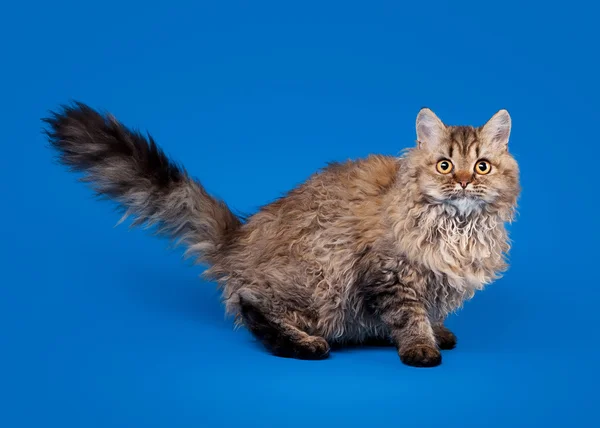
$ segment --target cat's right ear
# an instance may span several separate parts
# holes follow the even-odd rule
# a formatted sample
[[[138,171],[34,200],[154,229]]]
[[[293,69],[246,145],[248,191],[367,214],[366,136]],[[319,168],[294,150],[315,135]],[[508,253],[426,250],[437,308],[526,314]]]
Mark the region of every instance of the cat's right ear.
[[[446,128],[442,121],[437,117],[433,111],[428,108],[422,108],[418,113],[416,121],[417,142],[419,148],[425,148],[431,150],[435,149],[440,143],[443,137]]]

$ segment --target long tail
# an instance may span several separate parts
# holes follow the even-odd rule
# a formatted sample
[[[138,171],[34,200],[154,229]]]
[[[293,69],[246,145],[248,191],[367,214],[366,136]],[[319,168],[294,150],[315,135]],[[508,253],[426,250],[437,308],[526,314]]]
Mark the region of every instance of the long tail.
[[[42,120],[50,126],[45,132],[52,147],[58,151],[60,162],[74,171],[85,173],[82,180],[90,184],[93,190],[99,195],[116,201],[125,214],[122,220],[131,215],[134,219],[133,225],[157,226],[157,232],[186,246],[186,254],[195,256],[199,261],[213,264],[218,258],[222,247],[241,224],[240,219],[233,214],[225,203],[209,195],[200,183],[191,178],[184,169],[168,158],[150,136],[144,137],[141,133],[130,130],[110,115],[102,115],[88,106],[78,102],[70,106],[62,106],[60,112],[52,112],[51,116]]]

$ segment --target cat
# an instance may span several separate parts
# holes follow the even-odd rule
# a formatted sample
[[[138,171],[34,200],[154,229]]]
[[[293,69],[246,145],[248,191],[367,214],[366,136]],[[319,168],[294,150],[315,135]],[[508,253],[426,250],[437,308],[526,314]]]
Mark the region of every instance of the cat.
[[[185,254],[207,267],[203,276],[218,283],[226,311],[238,326],[245,326],[270,354],[282,357],[315,360],[327,358],[332,347],[375,342],[395,347],[403,364],[418,367],[433,367],[442,363],[441,350],[455,348],[457,338],[444,324],[446,317],[506,270],[510,241],[504,224],[513,220],[520,192],[518,163],[508,150],[512,119],[506,110],[499,110],[482,127],[445,125],[428,107],[420,110],[416,119],[416,144],[397,157],[378,155],[328,165],[292,190],[245,219],[235,215],[224,202],[208,194],[204,187],[164,153],[151,137],[129,129],[109,113],[102,113],[81,102],[73,102],[47,114],[44,131],[60,163],[81,174],[97,195],[114,200],[134,225],[154,226],[157,233],[187,247]]]

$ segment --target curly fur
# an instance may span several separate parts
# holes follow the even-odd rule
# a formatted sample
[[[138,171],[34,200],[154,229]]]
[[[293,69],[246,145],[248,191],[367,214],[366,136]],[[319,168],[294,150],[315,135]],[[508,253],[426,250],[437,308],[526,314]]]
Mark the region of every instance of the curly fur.
[[[111,116],[104,116],[79,102],[46,120],[50,127],[48,135],[62,162],[83,173],[98,194],[113,198],[140,223],[159,224],[159,232],[183,243],[198,260],[207,263],[206,277],[217,281],[222,289],[227,312],[235,317],[238,325],[245,325],[275,355],[312,359],[326,358],[331,344],[388,341],[396,346],[403,362],[416,366],[432,366],[441,363],[439,348],[452,348],[456,337],[443,326],[445,318],[486,285],[499,278],[507,266],[506,258],[510,245],[504,224],[512,220],[520,189],[518,165],[507,149],[511,118],[505,110],[499,111],[484,127],[446,126],[429,109],[422,109],[417,118],[418,144],[399,158],[376,155],[363,159],[330,165],[287,194],[242,222],[223,203],[209,196],[202,186],[163,154],[151,140],[129,130]],[[490,174],[477,175],[472,168],[483,158],[493,165]],[[447,159],[453,163],[452,174],[441,174],[435,169],[439,159]],[[470,183],[464,189],[458,185],[459,179]]]

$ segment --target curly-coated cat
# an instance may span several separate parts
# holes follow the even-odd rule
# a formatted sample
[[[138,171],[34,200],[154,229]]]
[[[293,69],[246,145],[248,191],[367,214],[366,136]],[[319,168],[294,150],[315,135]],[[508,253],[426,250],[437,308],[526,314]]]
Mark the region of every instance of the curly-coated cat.
[[[322,359],[329,356],[331,345],[382,343],[394,344],[404,364],[425,367],[441,364],[441,349],[452,349],[457,339],[444,325],[445,317],[507,269],[506,256],[510,246],[505,224],[512,221],[520,189],[518,164],[507,149],[512,122],[507,110],[500,110],[484,126],[447,126],[427,107],[419,112],[416,121],[417,144],[398,157],[373,155],[363,159],[328,165],[283,197],[267,205],[245,220],[238,217],[221,201],[209,195],[202,185],[164,154],[151,137],[129,129],[112,116],[98,112],[83,103],[63,106],[44,120],[49,141],[63,164],[81,173],[97,194],[113,199],[137,225],[155,226],[158,233],[186,246],[186,253],[207,266],[206,276],[220,285],[227,312],[243,325],[274,355],[303,359]]]

